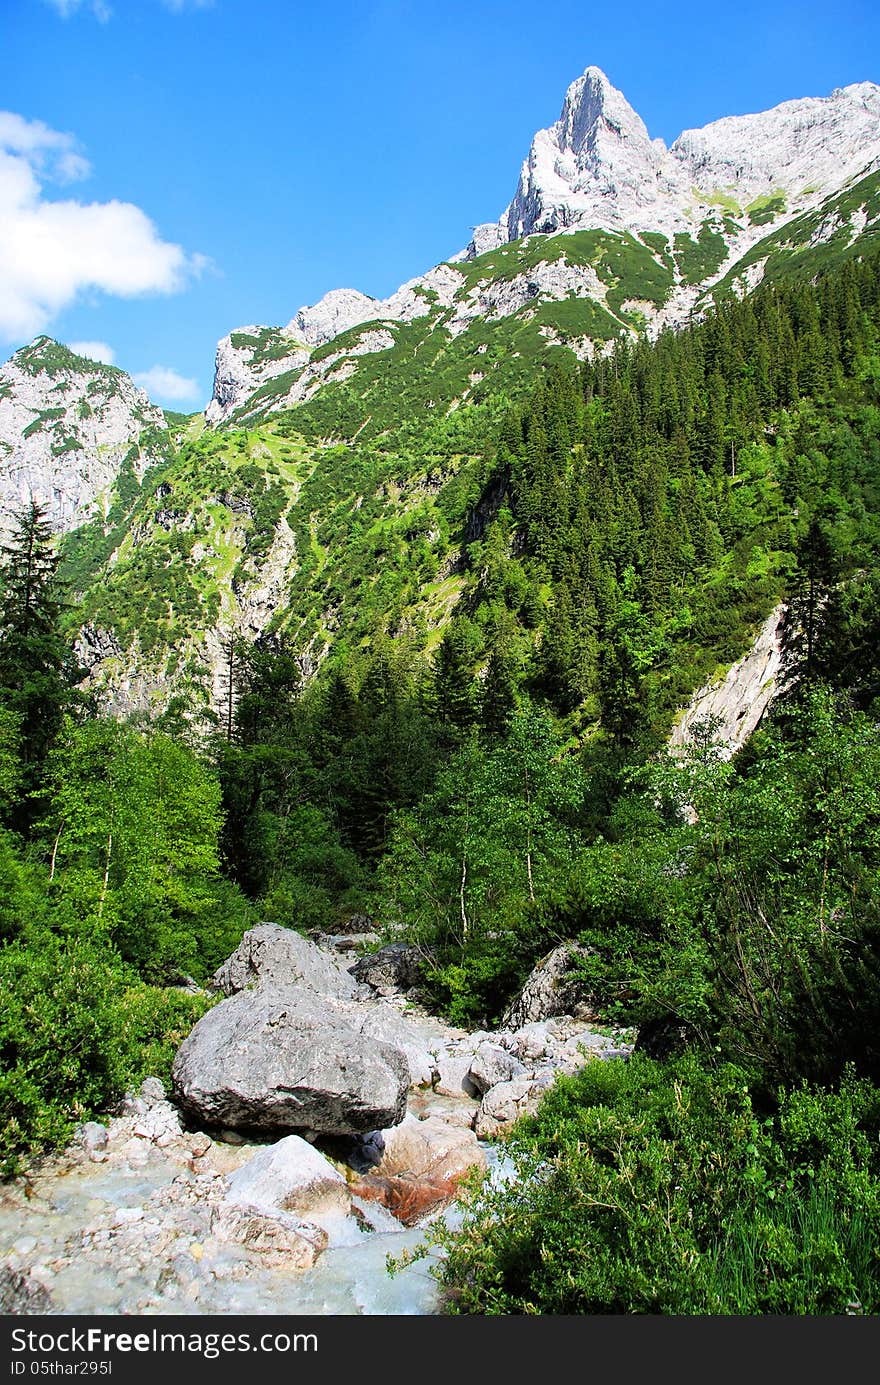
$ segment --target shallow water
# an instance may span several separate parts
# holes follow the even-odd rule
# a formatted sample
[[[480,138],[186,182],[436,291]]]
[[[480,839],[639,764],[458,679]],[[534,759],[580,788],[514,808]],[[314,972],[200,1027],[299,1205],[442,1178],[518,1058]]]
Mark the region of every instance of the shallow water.
[[[25,1197],[22,1185],[13,1185],[0,1198],[0,1263],[28,1271],[52,1294],[55,1311],[70,1314],[214,1314],[423,1315],[438,1312],[439,1288],[430,1271],[434,1255],[389,1275],[385,1259],[413,1249],[424,1239],[425,1227],[405,1229],[384,1207],[355,1200],[361,1218],[336,1216],[323,1222],[330,1243],[313,1268],[300,1271],[261,1262],[259,1254],[211,1238],[209,1208],[163,1203],[176,1190],[191,1194],[200,1180],[152,1149],[137,1167],[94,1163],[54,1169],[48,1176],[34,1180],[32,1197]],[[486,1149],[495,1176],[503,1175],[503,1163],[493,1149]],[[456,1208],[444,1213],[454,1223]]]

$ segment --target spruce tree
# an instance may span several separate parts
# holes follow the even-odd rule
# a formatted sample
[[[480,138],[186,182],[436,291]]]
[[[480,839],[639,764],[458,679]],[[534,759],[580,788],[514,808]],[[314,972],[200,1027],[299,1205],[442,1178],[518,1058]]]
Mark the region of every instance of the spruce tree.
[[[72,659],[61,632],[62,588],[57,575],[58,558],[53,546],[53,532],[44,508],[33,500],[16,518],[9,542],[0,548],[0,591],[3,605],[0,620],[0,705],[18,721],[22,800],[13,811],[13,827],[25,831],[36,810],[32,796],[39,788],[43,766],[71,700]]]

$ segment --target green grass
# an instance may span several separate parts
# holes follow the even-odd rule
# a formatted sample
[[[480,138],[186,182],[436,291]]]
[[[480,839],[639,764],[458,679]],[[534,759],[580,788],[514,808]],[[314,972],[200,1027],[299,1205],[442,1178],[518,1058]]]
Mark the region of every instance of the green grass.
[[[702,223],[696,239],[691,235],[679,232],[674,239],[674,257],[682,282],[691,286],[701,283],[719,270],[728,256],[728,247],[725,238],[717,229],[712,221],[707,220]]]
[[[749,222],[754,226],[761,226],[769,223],[776,219],[785,212],[787,204],[786,193],[780,189],[770,194],[765,195],[758,198],[748,205],[747,210]]]
[[[766,259],[764,279],[771,283],[793,278],[812,278],[821,271],[834,268],[851,257],[863,257],[880,243],[880,173],[873,173],[842,192],[825,199],[819,207],[796,217],[757,243],[713,288],[711,298],[718,302],[733,295],[737,280],[750,266]],[[864,206],[869,220],[857,239],[853,239],[850,217]],[[813,244],[813,237],[835,215],[839,223],[826,240]]]
[[[697,201],[709,206],[717,207],[735,217],[741,217],[743,213],[740,205],[730,192],[719,188],[714,189],[708,194],[701,192],[698,188],[692,187],[692,194]]]

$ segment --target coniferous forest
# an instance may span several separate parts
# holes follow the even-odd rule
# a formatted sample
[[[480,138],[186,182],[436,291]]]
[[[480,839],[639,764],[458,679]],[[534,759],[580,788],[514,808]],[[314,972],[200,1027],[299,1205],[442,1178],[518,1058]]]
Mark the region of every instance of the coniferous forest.
[[[563,940],[579,944],[579,984],[604,1023],[638,1028],[633,1058],[563,1077],[509,1141],[517,1182],[470,1188],[460,1230],[435,1224],[447,1308],[457,1313],[876,1313],[880,1311],[880,261],[875,252],[808,279],[770,284],[656,340],[622,338],[607,354],[538,367],[524,402],[484,412],[455,518],[462,592],[430,657],[405,626],[339,645],[306,681],[292,629],[230,645],[226,707],[212,724],[193,724],[173,702],[153,721],[102,716],[84,691],[68,633],[78,624],[74,546],[57,542],[38,504],[24,510],[3,550],[0,665],[0,1156],[6,1176],[23,1170],[146,1073],[161,1073],[210,999],[198,989],[256,920],[330,933],[352,914],[369,914],[383,938],[420,947],[426,1002],[456,1023],[495,1023],[536,961]],[[787,603],[783,691],[746,747],[727,760],[707,726],[684,753],[666,749],[674,717],[705,678],[735,660],[777,603]]]

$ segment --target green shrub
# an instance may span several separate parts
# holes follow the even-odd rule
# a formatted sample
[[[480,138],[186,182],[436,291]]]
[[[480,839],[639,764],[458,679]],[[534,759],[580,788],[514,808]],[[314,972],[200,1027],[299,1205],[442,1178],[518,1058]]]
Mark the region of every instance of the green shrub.
[[[880,1172],[877,1143],[880,1095],[871,1085],[848,1078],[837,1092],[803,1088],[781,1096],[778,1111],[769,1117],[754,1109],[744,1075],[732,1065],[706,1071],[691,1057],[665,1066],[638,1055],[628,1062],[592,1062],[575,1077],[559,1079],[534,1118],[520,1123],[510,1144],[515,1180],[470,1190],[461,1231],[435,1230],[430,1238],[448,1253],[438,1269],[450,1312],[493,1314],[801,1314],[875,1312],[880,1308]]]
[[[33,931],[26,942],[11,943],[0,954],[0,1175],[14,1174],[25,1159],[64,1143],[76,1124],[117,1101],[128,1086],[153,1073],[167,1078],[174,1049],[206,1007],[205,999],[182,992],[165,992],[141,985],[100,936],[60,938],[43,929]]]

